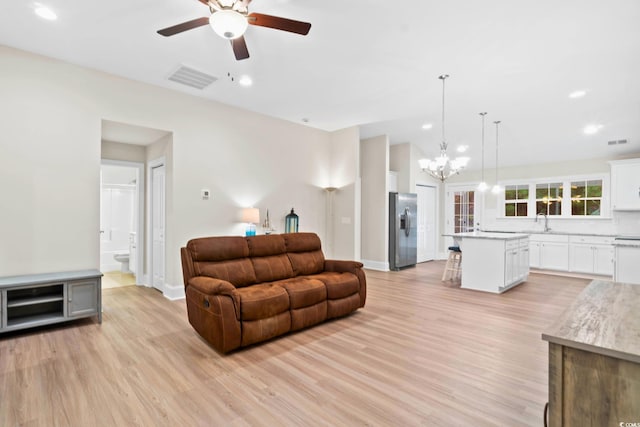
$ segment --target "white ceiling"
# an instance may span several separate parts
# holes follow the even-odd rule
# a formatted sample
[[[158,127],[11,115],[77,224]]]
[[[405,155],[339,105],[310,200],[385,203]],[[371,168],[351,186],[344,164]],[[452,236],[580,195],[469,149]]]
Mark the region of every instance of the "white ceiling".
[[[501,164],[510,165],[640,153],[640,0],[542,0],[531,2],[508,0],[467,0],[390,2],[378,0],[323,1],[313,0],[254,0],[249,10],[313,23],[308,37],[250,25],[245,37],[252,58],[237,62],[228,43],[205,26],[168,38],[156,34],[156,30],[209,14],[206,6],[196,0],[112,0],[97,3],[84,0],[40,0],[58,13],[58,21],[48,22],[34,15],[35,1],[2,0],[0,7],[0,43],[144,82],[230,104],[283,119],[330,131],[360,124],[362,137],[387,133],[393,143],[412,142],[430,156],[437,154],[440,137],[441,89],[440,74],[450,74],[446,91],[446,136],[451,149],[460,144],[470,145],[471,167],[480,166],[480,111],[487,111],[487,150],[493,150],[495,142],[493,120],[501,120],[500,135]],[[203,92],[166,80],[182,63],[220,78]],[[581,129],[592,123],[604,126],[596,135],[585,135]],[[237,76],[249,74],[255,83],[250,88],[239,86]],[[569,99],[568,94],[580,88],[589,91],[583,99]],[[628,139],[628,145],[609,147],[606,141]],[[430,132],[420,129],[424,122],[434,123]]]

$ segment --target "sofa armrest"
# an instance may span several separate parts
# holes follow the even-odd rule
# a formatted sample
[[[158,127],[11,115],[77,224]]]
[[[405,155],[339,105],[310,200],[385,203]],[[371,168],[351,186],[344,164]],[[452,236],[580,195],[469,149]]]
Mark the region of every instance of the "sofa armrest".
[[[325,260],[324,269],[325,271],[342,273],[345,272],[351,273],[357,276],[360,286],[359,292],[360,296],[360,307],[364,307],[366,299],[367,289],[365,273],[363,269],[363,265],[361,262],[345,260]]]
[[[196,289],[200,292],[206,295],[212,295],[226,296],[232,299],[236,313],[236,316],[239,320],[240,306],[240,298],[236,292],[236,287],[227,281],[215,278],[204,276],[196,276],[189,280],[188,285]]]
[[[363,265],[362,263],[356,261],[342,260],[325,260],[324,269],[325,271],[340,272],[350,272],[356,274],[357,270],[362,269]]]
[[[223,280],[205,276],[197,276],[189,279],[188,281],[188,285],[192,286],[201,292],[208,295],[231,295],[236,288],[229,282]]]

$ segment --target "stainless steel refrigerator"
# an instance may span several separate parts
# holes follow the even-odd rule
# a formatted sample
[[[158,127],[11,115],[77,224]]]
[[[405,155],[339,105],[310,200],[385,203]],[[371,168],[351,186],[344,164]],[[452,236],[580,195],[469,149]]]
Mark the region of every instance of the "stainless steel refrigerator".
[[[402,268],[412,266],[416,264],[417,256],[417,194],[389,192],[389,268],[396,271]]]

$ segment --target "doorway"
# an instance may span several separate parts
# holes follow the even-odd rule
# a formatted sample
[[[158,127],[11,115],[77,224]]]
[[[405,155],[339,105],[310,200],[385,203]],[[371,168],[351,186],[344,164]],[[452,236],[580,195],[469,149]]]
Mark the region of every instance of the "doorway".
[[[437,217],[436,187],[416,184],[417,202],[417,213],[418,217],[417,238],[417,262],[424,262],[434,260],[436,256],[437,237],[436,232]]]
[[[483,207],[482,204],[483,200],[482,193],[478,192],[476,186],[464,185],[452,185],[446,187],[446,214],[445,229],[448,234],[467,232],[471,232],[475,230],[480,222]],[[448,244],[453,244],[452,237]]]
[[[154,288],[164,293],[165,273],[165,235],[166,219],[165,215],[166,203],[165,197],[166,177],[166,163],[164,158],[160,158],[149,162],[149,168],[148,172],[150,181],[150,210],[149,214],[150,222],[150,241],[148,246],[152,252],[149,257],[150,263],[149,269],[150,275],[150,285]]]
[[[144,236],[144,164],[135,162],[106,160],[101,160],[100,183],[100,270],[105,274],[106,282],[107,287],[116,287],[143,283],[143,260],[142,245],[137,244]]]

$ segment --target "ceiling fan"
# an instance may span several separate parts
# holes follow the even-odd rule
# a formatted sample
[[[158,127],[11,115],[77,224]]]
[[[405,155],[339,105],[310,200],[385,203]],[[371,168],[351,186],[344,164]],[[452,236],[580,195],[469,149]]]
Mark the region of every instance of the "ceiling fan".
[[[210,24],[216,33],[226,39],[230,40],[236,60],[241,60],[249,58],[249,52],[243,35],[249,24],[276,29],[303,35],[307,35],[311,27],[310,23],[274,16],[256,13],[249,14],[248,7],[252,0],[197,0],[209,7],[211,13],[210,17],[199,18],[159,30],[158,34],[168,37],[189,30]]]

